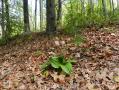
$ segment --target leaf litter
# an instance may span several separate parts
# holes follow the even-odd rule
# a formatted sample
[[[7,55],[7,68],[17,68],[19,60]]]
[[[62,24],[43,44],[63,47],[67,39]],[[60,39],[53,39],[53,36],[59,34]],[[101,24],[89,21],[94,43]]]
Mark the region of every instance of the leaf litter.
[[[9,44],[5,46],[0,47],[0,90],[119,90],[119,33],[118,28],[114,27],[110,27],[115,29],[117,31],[113,32],[109,32],[103,31],[106,29],[104,28],[100,29],[97,31],[95,30],[91,31],[90,29],[82,33],[85,37],[86,38],[86,42],[80,45],[78,45],[73,42],[74,38],[73,36],[64,35],[60,35],[52,37],[49,38],[49,37],[38,35],[33,36],[34,39],[21,42],[19,44],[14,41]],[[41,68],[38,66],[47,61],[46,60],[53,55],[63,55],[66,57],[70,57],[75,59],[77,63],[73,66],[73,71],[71,75],[69,76],[59,75],[55,72],[51,72],[49,71],[45,73],[45,76],[42,76],[41,72]],[[111,28],[105,27],[109,29]]]

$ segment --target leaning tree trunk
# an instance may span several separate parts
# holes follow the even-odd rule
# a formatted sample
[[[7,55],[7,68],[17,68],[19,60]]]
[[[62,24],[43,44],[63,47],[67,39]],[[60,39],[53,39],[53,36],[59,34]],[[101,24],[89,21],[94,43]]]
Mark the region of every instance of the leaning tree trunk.
[[[49,34],[54,34],[56,31],[56,18],[55,5],[55,0],[46,0],[46,24],[47,22],[46,27],[46,33]]]
[[[29,21],[29,17],[28,4],[28,0],[23,0],[23,5],[24,17],[24,31],[25,33],[29,33],[30,31]]]

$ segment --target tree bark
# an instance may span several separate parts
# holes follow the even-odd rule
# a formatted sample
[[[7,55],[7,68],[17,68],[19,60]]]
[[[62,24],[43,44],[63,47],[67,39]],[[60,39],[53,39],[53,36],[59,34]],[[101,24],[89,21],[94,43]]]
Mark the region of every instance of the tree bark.
[[[2,10],[1,21],[2,32],[2,36],[4,39],[5,35],[5,31],[4,26],[5,28],[4,20],[5,22],[4,11],[4,0],[1,0],[2,4],[1,2],[2,6]]]
[[[105,0],[102,0],[102,8],[104,16],[108,16],[107,15],[106,3]]]
[[[43,0],[41,0],[39,1],[40,9],[40,30],[43,30]]]
[[[30,31],[29,21],[29,17],[28,4],[28,0],[23,0],[23,5],[24,17],[24,31],[25,33],[29,33]]]
[[[35,0],[35,32],[37,28],[37,0]]]
[[[112,10],[113,16],[115,11],[114,8],[114,1],[112,0]]]
[[[81,12],[84,16],[85,12],[85,8],[84,4],[85,0],[81,0]]]
[[[117,0],[117,9],[119,9],[119,0]]]
[[[62,16],[62,1],[60,0],[58,0],[58,4],[57,17],[57,21],[58,23],[57,24],[61,23],[60,22],[60,20]]]
[[[10,35],[10,31],[11,33],[10,29],[11,30],[10,24],[9,11],[9,5],[8,0],[5,0],[5,9],[6,13],[5,11],[6,24],[6,35],[9,39]]]
[[[92,14],[94,10],[94,4],[93,0],[89,0],[89,7],[90,5],[89,9],[89,13]]]
[[[55,5],[55,0],[46,0],[46,24],[47,22],[46,27],[46,33],[49,34],[54,34],[56,31],[56,18]]]

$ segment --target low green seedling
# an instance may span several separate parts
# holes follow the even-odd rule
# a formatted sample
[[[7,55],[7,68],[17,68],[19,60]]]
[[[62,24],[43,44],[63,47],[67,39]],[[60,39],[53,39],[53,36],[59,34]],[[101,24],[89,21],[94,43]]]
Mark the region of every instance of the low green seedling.
[[[0,38],[0,45],[4,45],[8,42],[7,41],[5,38]]]
[[[86,40],[83,36],[79,35],[80,36],[76,36],[73,41],[75,41],[73,42],[77,45],[79,45],[85,42]]]
[[[36,57],[40,56],[42,53],[42,52],[38,50],[36,51],[32,54]]]
[[[43,71],[48,70],[49,67],[52,67],[52,69],[59,69],[62,71],[60,72],[64,72],[66,75],[70,75],[73,69],[72,66],[73,63],[75,63],[75,61],[70,59],[66,59],[62,56],[54,56],[50,57],[48,61],[41,66],[41,67]]]

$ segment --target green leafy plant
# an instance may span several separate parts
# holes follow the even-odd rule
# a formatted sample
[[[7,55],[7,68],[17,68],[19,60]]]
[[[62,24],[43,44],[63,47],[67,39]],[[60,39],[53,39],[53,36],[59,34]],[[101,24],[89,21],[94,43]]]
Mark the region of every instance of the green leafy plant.
[[[75,61],[70,59],[66,59],[62,56],[53,56],[51,57],[50,57],[48,61],[41,66],[41,67],[43,71],[48,69],[49,67],[53,67],[51,68],[61,70],[61,72],[63,72],[68,75],[70,75],[72,71],[72,63],[75,63]]]

